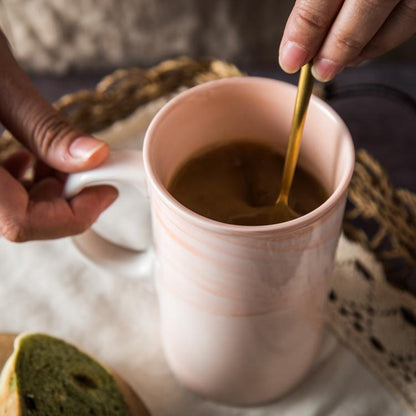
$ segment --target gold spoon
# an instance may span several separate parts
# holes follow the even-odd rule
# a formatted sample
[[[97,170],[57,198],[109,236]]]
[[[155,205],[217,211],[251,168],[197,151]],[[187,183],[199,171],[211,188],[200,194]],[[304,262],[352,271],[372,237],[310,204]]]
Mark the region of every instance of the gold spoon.
[[[282,222],[298,218],[300,215],[291,208],[288,203],[289,195],[292,184],[300,147],[302,134],[309,102],[312,91],[313,83],[313,77],[311,73],[312,62],[309,62],[301,68],[295,105],[288,145],[285,160],[281,187],[279,195],[274,205],[264,207],[237,215],[231,218],[231,223],[243,225],[261,225]]]
[[[288,201],[291,188],[296,167],[307,110],[313,86],[313,77],[311,72],[312,62],[309,62],[301,68],[295,105],[288,145],[283,172],[282,184],[279,195],[277,199],[275,208],[278,212],[279,217],[282,217],[282,221],[294,219],[301,216],[289,207]]]

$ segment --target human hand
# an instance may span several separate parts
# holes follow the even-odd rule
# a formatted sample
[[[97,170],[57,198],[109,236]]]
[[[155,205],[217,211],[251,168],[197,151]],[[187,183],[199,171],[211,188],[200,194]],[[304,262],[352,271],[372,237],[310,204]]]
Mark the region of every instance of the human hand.
[[[323,82],[329,81],[347,66],[354,66],[366,59],[374,58],[392,49],[411,37],[416,33],[416,0],[297,0],[288,20],[282,39],[279,52],[279,61],[282,68],[289,73],[294,73],[303,65],[314,58],[312,72],[315,78]]]
[[[9,157],[0,168],[0,234],[11,241],[20,242],[29,240],[57,238],[77,234],[85,230],[96,220],[100,213],[116,199],[118,193],[113,187],[103,186],[88,188],[67,202],[61,195],[66,173],[91,169],[105,160],[109,152],[108,145],[75,129],[40,95],[13,57],[5,37],[0,30],[0,121],[26,148],[31,150],[36,158],[27,150],[21,150]],[[25,172],[35,163],[34,178],[29,182],[24,182]]]

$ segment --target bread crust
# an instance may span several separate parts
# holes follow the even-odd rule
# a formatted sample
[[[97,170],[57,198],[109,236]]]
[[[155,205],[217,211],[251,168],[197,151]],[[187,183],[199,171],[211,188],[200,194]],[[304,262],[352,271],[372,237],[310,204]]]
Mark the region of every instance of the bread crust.
[[[19,397],[16,383],[15,372],[15,363],[16,353],[13,353],[7,361],[1,373],[0,378],[0,416],[21,416],[21,409]]]

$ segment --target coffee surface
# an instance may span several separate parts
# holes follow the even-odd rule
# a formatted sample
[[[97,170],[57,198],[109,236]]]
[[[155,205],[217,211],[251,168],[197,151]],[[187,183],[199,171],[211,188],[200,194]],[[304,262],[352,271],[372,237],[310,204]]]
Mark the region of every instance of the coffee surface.
[[[275,208],[275,204],[281,185],[284,162],[284,157],[265,145],[248,141],[239,141],[206,150],[192,157],[180,167],[169,184],[168,189],[172,196],[189,209],[205,217],[225,223],[244,225],[263,225],[283,222],[289,219]],[[298,165],[295,174],[289,200],[290,207],[299,215],[303,215],[315,209],[327,199],[328,193],[315,177],[308,173]]]

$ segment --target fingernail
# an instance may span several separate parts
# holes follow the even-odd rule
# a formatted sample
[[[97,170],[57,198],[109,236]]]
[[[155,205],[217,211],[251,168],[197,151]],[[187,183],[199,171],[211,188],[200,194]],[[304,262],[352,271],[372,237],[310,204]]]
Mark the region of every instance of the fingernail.
[[[314,62],[312,69],[312,74],[317,80],[321,82],[325,82],[329,81],[342,71],[343,67],[340,65],[329,59],[323,58],[317,58]]]
[[[71,156],[77,159],[87,160],[100,149],[106,144],[98,140],[91,137],[81,137],[74,140],[71,144],[69,148],[69,152]]]
[[[287,41],[284,45],[279,55],[279,63],[281,67],[285,72],[289,73],[293,73],[297,72],[300,68],[306,61],[308,57],[308,52],[302,47],[298,43],[291,41]]]

